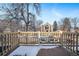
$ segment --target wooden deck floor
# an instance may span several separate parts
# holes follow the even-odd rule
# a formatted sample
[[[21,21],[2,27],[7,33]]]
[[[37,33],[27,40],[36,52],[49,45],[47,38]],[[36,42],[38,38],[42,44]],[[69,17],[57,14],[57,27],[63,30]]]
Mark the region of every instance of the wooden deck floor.
[[[73,55],[64,48],[62,47],[58,47],[56,48],[46,49],[42,49],[38,52],[37,56],[71,56]]]

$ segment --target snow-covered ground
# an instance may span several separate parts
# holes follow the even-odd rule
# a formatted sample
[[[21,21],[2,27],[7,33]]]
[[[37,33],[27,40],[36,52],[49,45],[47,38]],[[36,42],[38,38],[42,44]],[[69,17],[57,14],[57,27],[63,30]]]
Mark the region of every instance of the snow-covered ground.
[[[43,48],[47,49],[50,48],[48,49],[53,48],[57,47],[58,46],[54,46],[48,45],[49,46],[45,45],[36,45],[38,46],[34,45],[36,46],[21,46],[19,47],[8,56],[19,55],[23,55],[23,57],[26,53],[27,56],[36,56],[39,50]]]

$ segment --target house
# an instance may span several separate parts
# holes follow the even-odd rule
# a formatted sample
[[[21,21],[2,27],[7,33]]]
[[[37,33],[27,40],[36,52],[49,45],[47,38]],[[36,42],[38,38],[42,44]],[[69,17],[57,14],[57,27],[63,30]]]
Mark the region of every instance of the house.
[[[47,23],[46,23],[42,25],[41,24],[40,31],[41,32],[52,32],[53,30],[53,26],[51,24]]]

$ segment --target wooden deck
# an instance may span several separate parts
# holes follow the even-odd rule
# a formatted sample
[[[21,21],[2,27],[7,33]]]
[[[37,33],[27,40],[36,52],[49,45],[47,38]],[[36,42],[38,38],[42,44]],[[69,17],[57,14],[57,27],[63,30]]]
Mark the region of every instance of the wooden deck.
[[[42,49],[38,52],[37,56],[73,56],[75,54],[73,54],[65,49],[66,48],[60,47],[55,47],[57,48],[46,49]]]
[[[78,55],[79,55],[79,33],[65,32],[39,32],[41,33],[37,32],[12,32],[8,33],[0,33],[0,47],[1,45],[0,50],[0,54],[1,56],[6,54],[11,51],[12,51],[12,49],[16,48],[16,46],[24,45],[28,45],[32,44],[30,45],[34,44],[32,45],[39,44],[37,45],[48,44],[52,44],[56,46],[60,46],[60,45],[63,47],[59,47],[54,49],[41,49],[38,53],[37,55],[41,56],[45,55],[43,56],[47,55],[45,56],[56,56],[54,55],[59,56],[69,56],[73,53],[69,53],[67,50],[67,49]],[[65,47],[66,47],[66,49],[62,48]]]

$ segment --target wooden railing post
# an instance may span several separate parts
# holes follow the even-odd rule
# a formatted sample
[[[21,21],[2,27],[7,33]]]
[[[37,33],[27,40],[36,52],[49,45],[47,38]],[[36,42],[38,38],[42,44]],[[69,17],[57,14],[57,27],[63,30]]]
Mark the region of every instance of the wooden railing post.
[[[72,34],[70,32],[70,37],[71,41],[70,46],[71,52],[72,50]]]
[[[40,44],[40,36],[41,36],[39,31],[38,34],[38,44]]]
[[[19,36],[17,37],[18,41],[18,45],[20,45],[20,37],[18,37],[22,34],[19,32],[15,35]]]
[[[4,44],[5,52],[6,54],[7,46],[7,38],[5,33],[4,36]]]
[[[75,44],[74,46],[75,40],[75,34],[73,34],[73,51],[74,53],[74,48]]]
[[[9,50],[9,34],[7,34],[7,38],[8,42],[7,40],[8,44],[8,52]]]
[[[4,55],[4,50],[3,39],[3,34],[1,34],[1,42],[2,54],[0,55]]]
[[[76,35],[76,52],[79,56],[78,45],[78,38],[79,34],[77,32]]]

